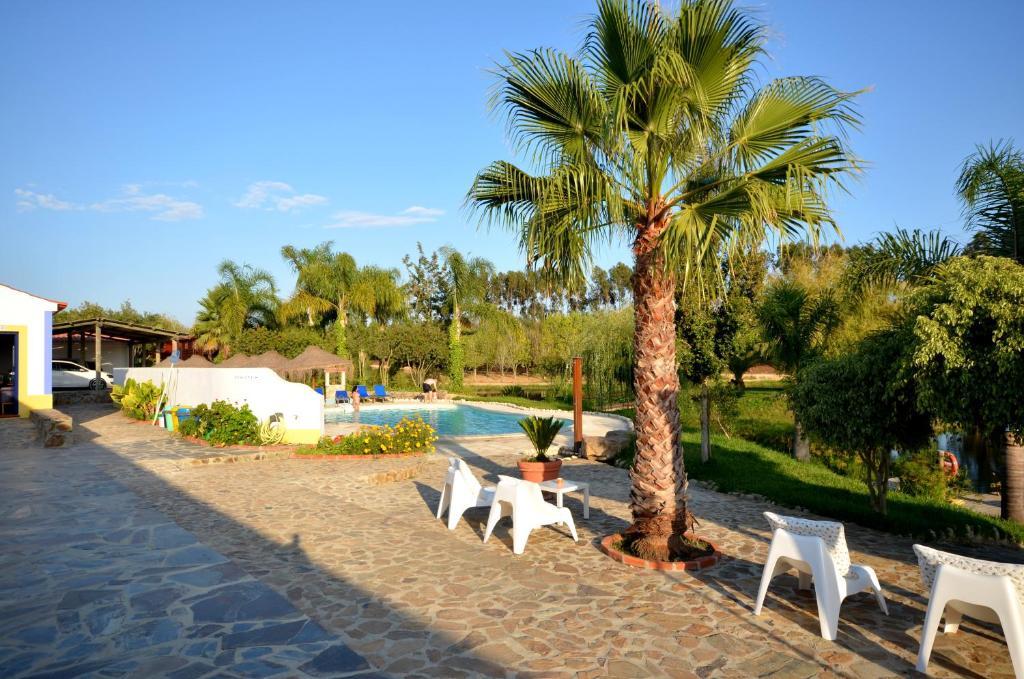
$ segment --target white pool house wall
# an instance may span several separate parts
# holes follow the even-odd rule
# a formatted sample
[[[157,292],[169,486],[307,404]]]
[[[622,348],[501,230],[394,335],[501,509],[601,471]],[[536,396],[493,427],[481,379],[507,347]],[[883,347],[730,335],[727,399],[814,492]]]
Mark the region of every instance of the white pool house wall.
[[[268,368],[114,368],[114,384],[122,385],[129,378],[139,382],[150,382],[167,390],[169,407],[192,407],[220,400],[240,405],[246,404],[262,423],[275,414],[281,414],[286,428],[285,443],[316,443],[324,433],[324,399],[306,385],[286,381]]]

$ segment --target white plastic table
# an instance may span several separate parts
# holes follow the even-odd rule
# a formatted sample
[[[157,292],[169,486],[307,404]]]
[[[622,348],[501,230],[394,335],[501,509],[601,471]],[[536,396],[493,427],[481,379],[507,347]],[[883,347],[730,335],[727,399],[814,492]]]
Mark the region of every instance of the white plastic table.
[[[584,518],[589,518],[589,510],[590,492],[588,483],[576,481],[571,481],[567,479],[562,479],[562,484],[558,485],[558,480],[550,480],[542,482],[539,485],[542,491],[553,493],[556,495],[556,505],[563,508],[563,495],[568,492],[582,491],[583,495]]]

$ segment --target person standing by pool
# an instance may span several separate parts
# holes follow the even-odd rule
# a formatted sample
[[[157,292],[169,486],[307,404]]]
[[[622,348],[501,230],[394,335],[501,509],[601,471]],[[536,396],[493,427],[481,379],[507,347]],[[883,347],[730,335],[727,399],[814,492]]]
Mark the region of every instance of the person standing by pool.
[[[357,389],[351,393],[350,400],[353,407],[354,411],[359,411],[360,407],[360,402],[361,398]]]

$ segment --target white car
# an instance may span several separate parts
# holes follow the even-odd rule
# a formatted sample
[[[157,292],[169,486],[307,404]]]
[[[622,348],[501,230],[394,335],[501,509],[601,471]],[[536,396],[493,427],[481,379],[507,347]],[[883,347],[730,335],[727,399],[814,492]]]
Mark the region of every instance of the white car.
[[[62,360],[53,360],[52,365],[52,388],[67,388],[92,389],[96,388],[96,376],[95,371],[73,362]],[[101,371],[100,375],[103,382],[102,388],[109,388],[113,383],[113,379],[110,374]]]

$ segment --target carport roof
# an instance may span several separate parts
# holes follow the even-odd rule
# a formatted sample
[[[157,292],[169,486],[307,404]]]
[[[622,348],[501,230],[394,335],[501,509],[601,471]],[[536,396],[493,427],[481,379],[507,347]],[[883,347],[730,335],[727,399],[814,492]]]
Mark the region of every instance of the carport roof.
[[[95,334],[96,326],[99,325],[101,334],[113,338],[118,338],[138,342],[147,342],[186,338],[191,335],[186,333],[155,327],[108,319],[101,318],[84,319],[62,323],[55,323],[52,327],[53,334],[58,334],[70,332],[84,332],[88,334]]]

